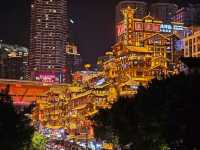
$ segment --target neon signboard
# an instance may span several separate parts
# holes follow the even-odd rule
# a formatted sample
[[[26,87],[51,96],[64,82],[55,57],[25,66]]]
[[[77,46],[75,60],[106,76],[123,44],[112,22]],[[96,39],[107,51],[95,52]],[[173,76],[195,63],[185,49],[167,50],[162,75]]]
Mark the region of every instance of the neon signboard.
[[[135,30],[140,31],[144,30],[143,29],[143,23],[139,22],[136,22],[135,25]]]
[[[177,25],[165,24],[161,24],[160,27],[160,32],[165,32],[169,33],[173,31],[183,31],[184,29],[185,28],[181,25]]]
[[[98,86],[103,85],[101,84],[105,83],[105,79],[104,78],[99,80],[98,80],[96,84]]]
[[[50,72],[38,72],[35,74],[35,78],[38,82],[39,81],[46,83],[51,83],[60,82],[62,77],[61,78],[62,74]]]
[[[119,36],[123,34],[124,32],[125,34],[125,26],[123,24],[119,24],[118,26],[117,24],[117,35]]]
[[[14,101],[13,104],[16,105],[21,106],[25,106],[26,104],[26,106],[31,104],[31,102],[21,101]]]
[[[41,81],[47,83],[51,83],[55,82],[55,80],[56,76],[53,74],[39,74],[36,76],[36,80]]]
[[[153,31],[153,24],[151,23],[145,23],[144,26],[144,30],[149,31]]]
[[[180,31],[184,30],[183,27],[184,26],[178,25],[174,25],[173,28],[173,30]]]
[[[159,32],[161,31],[161,27],[160,24],[152,23],[151,23],[135,22],[134,25],[134,30],[137,31],[146,31]],[[117,27],[117,35],[120,36],[125,33],[126,29],[125,31],[125,26],[122,24],[118,24]]]
[[[168,24],[161,24],[160,27],[160,32],[165,32],[169,33],[172,32],[172,28],[173,30],[172,25]]]
[[[157,32],[170,33],[174,31],[183,31],[184,29],[185,28],[181,25],[164,24],[155,23],[145,22],[146,23],[142,22],[135,22],[134,25],[134,30],[137,31],[148,31]],[[121,23],[117,25],[117,35],[120,36],[126,32],[125,25],[124,27],[123,23]]]
[[[135,22],[135,30],[138,31],[144,31],[142,30],[146,31],[149,31],[160,32],[160,24],[150,23]]]
[[[73,74],[73,80],[80,81],[82,81],[82,77],[80,73],[77,72]]]
[[[154,24],[153,27],[153,31],[158,32],[160,32],[160,24]]]

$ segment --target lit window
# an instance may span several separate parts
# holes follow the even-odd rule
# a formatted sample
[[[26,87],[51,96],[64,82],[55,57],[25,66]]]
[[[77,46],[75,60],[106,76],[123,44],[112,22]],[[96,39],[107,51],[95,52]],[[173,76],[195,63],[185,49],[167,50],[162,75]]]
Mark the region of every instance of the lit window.
[[[48,23],[46,23],[45,28],[48,28]]]
[[[45,14],[45,20],[46,20],[50,19],[48,18],[48,14]]]

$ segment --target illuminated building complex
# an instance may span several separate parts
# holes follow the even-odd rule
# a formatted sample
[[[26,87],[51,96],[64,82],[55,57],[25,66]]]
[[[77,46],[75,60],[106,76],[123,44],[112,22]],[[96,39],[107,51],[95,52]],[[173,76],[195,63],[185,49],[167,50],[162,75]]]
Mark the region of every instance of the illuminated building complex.
[[[153,78],[157,78],[173,73],[175,68],[170,68],[171,64],[175,63],[175,43],[179,36],[185,29],[181,23],[174,23],[166,24],[161,21],[154,19],[152,16],[148,15],[141,19],[134,18],[135,10],[128,6],[128,7],[122,9],[122,13],[125,18],[117,25],[118,33],[117,31],[118,40],[116,44],[112,47],[112,51],[106,53],[106,57],[101,58],[98,63],[101,67],[101,71],[97,72],[87,70],[89,66],[88,64],[85,71],[76,72],[73,74],[74,80],[73,84],[64,85],[51,88],[43,98],[43,100],[37,100],[37,106],[33,113],[33,118],[34,122],[39,121],[43,128],[58,129],[64,128],[69,135],[67,139],[78,141],[86,141],[94,139],[93,138],[92,122],[88,119],[101,108],[110,108],[111,104],[116,101],[119,96],[132,96],[137,93],[138,87],[140,85],[146,86]]]
[[[184,34],[185,29],[181,23],[174,23],[176,22],[168,23],[164,23],[161,21],[154,19],[152,16],[148,15],[141,19],[135,18],[134,15],[136,10],[132,9],[131,7],[124,8],[122,11],[124,18],[117,26],[117,37],[118,41],[113,47],[113,51],[114,59],[104,62],[103,65],[108,76],[112,78],[116,81],[119,81],[124,84],[124,90],[128,86],[134,89],[140,84],[147,84],[152,78],[157,77],[168,74],[169,72],[173,72],[173,66],[171,69],[170,66],[174,64],[176,60],[176,41],[179,40],[180,35]],[[123,91],[123,86],[121,90]]]
[[[66,43],[68,35],[67,7],[67,0],[33,0],[31,6],[31,33],[30,42],[29,65],[29,78],[32,80],[49,80],[57,82],[63,82],[59,80],[61,80],[65,63],[65,58],[64,56]]]
[[[123,19],[124,18],[122,13],[121,12],[122,9],[127,8],[127,6],[130,6],[132,8],[137,9],[136,14],[135,12],[135,17],[138,18],[144,18],[142,17],[146,16],[147,12],[147,3],[139,1],[135,1],[125,0],[127,1],[123,1],[119,2],[117,6],[116,7],[116,24],[122,21]]]
[[[184,39],[184,57],[200,57],[200,31],[196,32],[194,32],[194,34],[189,36]]]
[[[112,87],[110,83],[106,81],[104,73],[102,72],[97,73],[89,71],[83,72],[76,72],[75,76],[76,82],[71,84],[59,85],[51,87],[44,95],[38,98],[36,105],[32,115],[33,122],[39,130],[41,132],[46,136],[58,140],[62,139],[60,132],[64,129],[68,133],[67,140],[73,140],[79,142],[91,143],[92,140],[94,140],[94,135],[92,126],[92,122],[90,121],[89,117],[93,115],[101,108],[109,108],[111,103],[113,103],[116,99],[116,95],[114,87]]]

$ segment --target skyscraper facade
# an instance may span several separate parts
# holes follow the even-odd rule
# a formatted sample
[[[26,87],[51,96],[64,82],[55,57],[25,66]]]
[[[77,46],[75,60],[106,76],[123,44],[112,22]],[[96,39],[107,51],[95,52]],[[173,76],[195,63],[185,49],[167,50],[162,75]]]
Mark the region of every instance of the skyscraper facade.
[[[31,28],[30,41],[29,64],[29,78],[32,80],[41,80],[45,79],[51,82],[57,81],[56,82],[60,81],[63,75],[63,70],[65,66],[65,48],[68,36],[68,27],[67,4],[67,0],[32,0],[31,7]]]
[[[191,7],[183,7],[177,10],[175,15],[173,17],[173,21],[176,22],[183,23],[185,27],[186,26],[190,26],[194,24],[194,15],[195,9]]]
[[[166,23],[168,23],[172,21],[172,17],[176,14],[176,12],[178,9],[178,5],[171,3],[153,3],[150,7],[151,16],[152,16],[156,19],[161,20]]]

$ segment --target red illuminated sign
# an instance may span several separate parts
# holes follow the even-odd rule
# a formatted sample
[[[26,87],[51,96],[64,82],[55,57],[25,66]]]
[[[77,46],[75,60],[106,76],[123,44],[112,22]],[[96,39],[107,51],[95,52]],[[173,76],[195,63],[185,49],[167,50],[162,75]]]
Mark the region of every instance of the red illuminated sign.
[[[14,105],[18,105],[23,106],[32,104],[30,103],[32,102],[21,101],[14,101],[13,103]]]
[[[153,31],[158,32],[160,32],[160,24],[154,24],[153,27]]]
[[[151,23],[145,23],[144,25],[144,29],[147,31],[153,31],[153,24]]]
[[[125,26],[122,24],[118,24],[117,27],[117,35],[119,36],[123,34],[124,32],[125,34]]]
[[[134,30],[137,31],[149,31],[156,32],[160,32],[160,29],[161,25],[157,23],[151,23],[147,22],[149,23],[139,22],[135,22],[134,25]],[[117,25],[117,36],[121,36],[122,34],[126,32],[125,27],[123,24],[124,23],[121,23]]]
[[[135,25],[135,30],[138,31],[142,31],[143,29],[143,23],[141,22],[136,22]]]
[[[80,73],[77,72],[73,74],[73,80],[80,81],[82,81],[82,77]]]
[[[69,68],[65,67],[63,69],[63,73],[67,73],[68,69]]]
[[[135,22],[135,30],[138,31],[144,31],[142,30],[146,31],[149,31],[160,32],[160,24],[149,23]]]
[[[54,83],[56,81],[56,77],[55,73],[45,72],[39,72],[41,73],[36,73],[36,79],[37,81],[41,81],[47,83]]]

